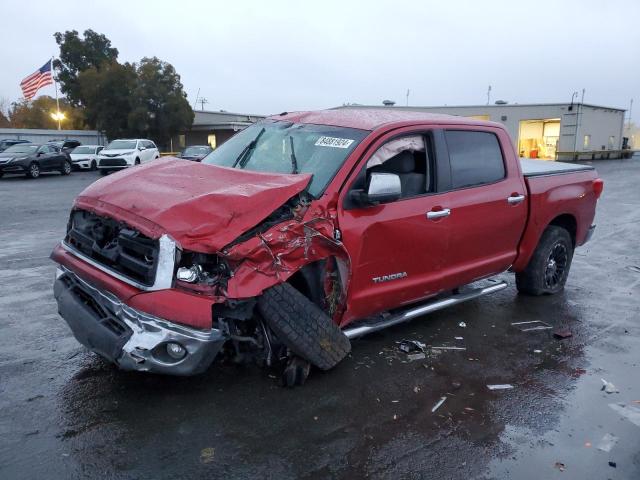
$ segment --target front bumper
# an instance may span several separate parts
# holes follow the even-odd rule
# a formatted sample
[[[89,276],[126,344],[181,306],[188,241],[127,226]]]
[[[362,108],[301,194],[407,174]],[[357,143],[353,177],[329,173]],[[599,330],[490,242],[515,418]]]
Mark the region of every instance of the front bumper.
[[[5,173],[24,173],[28,171],[28,166],[22,163],[14,162],[0,164],[0,172]]]
[[[68,324],[77,340],[83,345],[124,369],[185,376],[201,373],[209,367],[222,348],[227,339],[221,331],[213,328],[205,331],[188,328],[148,314],[130,307],[111,294],[100,291],[64,267],[59,267],[56,273],[54,291],[59,313]],[[167,346],[169,342],[180,344],[187,351],[182,359],[174,359],[167,352]]]
[[[583,244],[585,244],[590,241],[595,231],[596,225],[594,224],[590,226],[586,234]]]

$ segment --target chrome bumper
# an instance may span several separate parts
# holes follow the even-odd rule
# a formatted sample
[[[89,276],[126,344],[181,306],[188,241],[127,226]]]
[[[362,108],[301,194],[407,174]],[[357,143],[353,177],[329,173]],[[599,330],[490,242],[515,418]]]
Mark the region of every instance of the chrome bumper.
[[[54,287],[54,294],[58,304],[59,313],[68,324],[77,340],[91,350],[99,354],[123,369],[177,375],[192,375],[203,372],[208,368],[222,348],[227,339],[218,328],[205,331],[193,329],[153,316],[130,307],[108,292],[103,292],[92,286],[64,267],[58,267]],[[167,343],[178,343],[185,351],[184,357],[177,359],[170,356],[167,350]]]

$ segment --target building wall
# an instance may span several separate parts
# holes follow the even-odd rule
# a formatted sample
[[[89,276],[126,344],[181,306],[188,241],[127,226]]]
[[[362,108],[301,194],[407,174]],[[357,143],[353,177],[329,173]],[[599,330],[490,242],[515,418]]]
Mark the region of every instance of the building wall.
[[[624,110],[575,104],[571,106],[567,104],[556,104],[524,105],[512,104],[508,105],[418,107],[366,107],[352,106],[348,108],[391,108],[405,110],[456,115],[468,117],[484,118],[504,124],[516,147],[518,141],[520,124],[520,120],[539,120],[557,118],[561,120],[559,140],[557,150],[563,152],[582,151],[584,135],[591,135],[590,147],[586,150],[600,150],[603,144],[607,150],[617,150],[621,148],[623,132]],[[615,137],[613,147],[609,148],[609,136]]]
[[[89,130],[60,130],[38,129],[24,129],[0,128],[0,140],[5,139],[18,139],[27,140],[36,143],[45,143],[51,140],[75,140],[79,141],[83,144],[90,145],[105,145],[106,141],[106,137],[97,131]]]

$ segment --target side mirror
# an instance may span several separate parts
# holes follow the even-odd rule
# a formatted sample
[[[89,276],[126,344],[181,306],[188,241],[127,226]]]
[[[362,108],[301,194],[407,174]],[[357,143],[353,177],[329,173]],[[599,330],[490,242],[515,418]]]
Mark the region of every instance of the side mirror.
[[[142,146],[141,145],[138,149],[139,149],[139,151],[147,150],[146,149],[146,147]]]
[[[366,192],[362,190],[352,190],[350,193],[351,198],[356,204],[365,205],[375,205],[381,203],[386,203],[395,201],[401,198],[401,183],[398,175],[390,173],[379,173],[371,173]]]

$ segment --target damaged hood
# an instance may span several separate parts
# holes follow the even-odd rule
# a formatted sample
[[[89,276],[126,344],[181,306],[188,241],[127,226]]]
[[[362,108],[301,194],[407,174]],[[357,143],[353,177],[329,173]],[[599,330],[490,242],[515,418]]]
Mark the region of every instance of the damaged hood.
[[[166,233],[179,243],[182,249],[207,253],[216,252],[245,232],[258,224],[288,200],[303,190],[309,183],[311,176],[306,174],[291,175],[264,173],[208,165],[171,158],[166,158],[111,175],[92,184],[76,198],[75,207],[87,210],[122,221],[151,238],[157,238]]]

